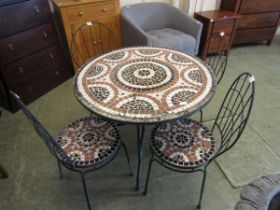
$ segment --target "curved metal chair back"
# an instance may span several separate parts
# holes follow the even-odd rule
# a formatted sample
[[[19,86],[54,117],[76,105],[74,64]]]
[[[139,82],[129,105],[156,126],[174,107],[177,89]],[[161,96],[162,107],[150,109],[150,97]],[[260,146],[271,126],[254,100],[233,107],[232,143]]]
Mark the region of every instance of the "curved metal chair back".
[[[48,132],[38,120],[30,111],[21,100],[19,96],[15,93],[13,91],[9,91],[10,94],[19,106],[30,121],[32,124],[35,130],[47,146],[52,154],[58,160],[64,165],[71,168],[75,167],[73,162],[67,155],[63,150],[57,143],[50,133]]]
[[[213,52],[213,53],[209,55],[206,59],[206,63],[212,68],[217,79],[217,84],[219,84],[224,75],[226,69],[228,58],[228,51],[227,53],[228,46],[228,42],[227,38],[224,33],[225,32],[221,32],[218,36],[210,39],[208,44],[209,50],[210,48],[210,53]]]
[[[228,90],[217,115],[216,119],[212,128],[212,132],[217,130],[220,135],[221,142],[215,157],[217,157],[225,152],[231,148],[237,141],[241,135],[248,121],[251,111],[254,99],[255,89],[255,78],[249,73],[243,73],[238,76]]]
[[[71,43],[71,52],[72,58],[74,62],[77,67],[81,67],[88,59],[92,58],[112,50],[116,48],[116,41],[114,35],[112,31],[109,27],[102,23],[94,21],[89,21],[84,24],[78,27],[74,33],[73,32],[73,37]]]

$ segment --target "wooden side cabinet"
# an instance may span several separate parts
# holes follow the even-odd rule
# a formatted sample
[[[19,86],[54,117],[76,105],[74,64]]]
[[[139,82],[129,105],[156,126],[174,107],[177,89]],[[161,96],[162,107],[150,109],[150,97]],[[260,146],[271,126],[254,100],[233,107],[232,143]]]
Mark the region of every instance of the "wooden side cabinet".
[[[58,14],[58,18],[62,28],[64,28],[64,30],[67,42],[69,55],[72,56],[70,51],[73,32],[80,26],[84,24],[89,21],[95,21],[100,22],[108,26],[113,32],[116,39],[116,46],[117,48],[121,46],[121,41],[119,21],[120,5],[119,0],[52,0],[55,10],[56,14]],[[72,62],[76,72],[79,68],[73,60]]]
[[[196,12],[194,15],[195,18],[203,24],[203,28],[200,45],[199,54],[202,59],[205,60],[208,54],[213,53],[215,53],[215,49],[211,47],[213,44],[215,37],[219,36],[222,32],[226,38],[228,42],[228,45],[226,51],[228,53],[230,49],[235,33],[236,28],[238,20],[241,16],[240,15],[236,15],[235,13],[231,11],[221,10],[212,10],[214,11],[210,11]]]

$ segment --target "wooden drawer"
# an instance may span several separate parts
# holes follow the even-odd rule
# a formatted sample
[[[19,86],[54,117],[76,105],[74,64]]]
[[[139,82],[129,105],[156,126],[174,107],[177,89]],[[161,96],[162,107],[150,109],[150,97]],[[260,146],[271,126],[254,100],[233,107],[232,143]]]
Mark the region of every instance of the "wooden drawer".
[[[49,4],[47,0],[30,0],[32,1],[23,2],[18,4],[14,4],[9,6],[3,7],[0,8],[0,26],[1,28],[0,33],[0,37],[4,37],[20,31],[22,31],[37,26],[50,20]]]
[[[20,60],[8,66],[7,67],[3,72],[3,74],[9,86],[14,86],[19,83],[22,82],[47,69],[58,64],[63,58],[61,53],[57,45],[56,45],[25,58]]]
[[[71,76],[71,71],[68,69],[64,67],[60,66],[55,67],[47,70],[37,75],[31,79],[24,82],[17,86],[10,88],[21,97],[25,103],[28,103],[49,91],[51,89],[55,87],[60,84]],[[17,107],[14,103],[13,101],[13,107]]]
[[[263,28],[261,29],[256,29],[242,30],[236,31],[235,39],[234,40],[234,44],[238,44],[245,43],[255,42],[259,41],[268,40],[273,36],[274,32],[274,28]]]
[[[95,18],[102,17],[102,18],[105,17],[111,16],[116,14],[115,4],[113,1],[109,1],[109,2],[100,3],[96,3],[92,5],[86,5],[74,7],[67,9],[68,18],[70,23],[74,23],[84,21],[82,22],[89,20],[94,20]]]
[[[3,63],[5,64],[36,51],[47,47],[55,43],[57,39],[53,26],[50,22],[47,24],[43,25],[33,29],[20,33],[19,34],[2,39],[0,39],[0,57]]]
[[[213,30],[212,31],[212,35],[214,36],[218,35],[222,32],[223,32],[227,35],[230,35],[232,33],[233,27],[235,20],[233,19],[228,20],[218,21],[214,22]]]
[[[224,50],[228,50],[228,45],[219,43],[218,40],[219,42],[219,38],[217,37],[211,37],[209,46],[208,47],[208,53],[212,53],[217,52],[223,49]],[[226,37],[226,42],[229,43],[230,43],[231,36],[226,36],[225,39]]]
[[[247,14],[251,13],[264,12],[279,11],[280,9],[280,1],[278,0],[243,0],[241,3],[239,11],[239,14]]]
[[[241,19],[239,20],[237,28],[240,29],[258,28],[265,27],[272,27],[276,25],[278,20],[279,12],[274,12],[270,13],[253,14],[249,15],[243,15]]]

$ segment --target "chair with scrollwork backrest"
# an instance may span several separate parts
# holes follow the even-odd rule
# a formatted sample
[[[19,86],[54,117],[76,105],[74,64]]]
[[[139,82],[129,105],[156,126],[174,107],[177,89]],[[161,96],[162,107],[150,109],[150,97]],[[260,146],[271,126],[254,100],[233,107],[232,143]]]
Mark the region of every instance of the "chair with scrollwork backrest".
[[[110,51],[116,48],[116,40],[114,35],[111,29],[106,25],[102,23],[95,21],[89,21],[84,24],[78,27],[74,32],[72,36],[71,47],[71,55],[75,65],[78,69],[80,67],[90,59],[102,54]]]
[[[210,53],[207,57],[205,61],[211,68],[213,71],[217,81],[218,86],[223,77],[226,70],[227,65],[228,61],[228,49],[229,45],[228,42],[228,38],[229,37],[225,36],[224,32],[222,32],[218,35],[219,36],[213,37],[207,41],[207,45],[209,49],[208,52]],[[201,109],[200,111],[200,121],[202,124],[203,117],[203,113]]]
[[[1,163],[0,166],[0,172],[1,178],[7,178],[8,177],[8,173],[7,172],[4,168],[5,167],[2,167]],[[0,118],[2,114],[1,110],[0,109]]]
[[[156,161],[165,167],[174,171],[185,173],[197,172],[199,171],[203,173],[203,177],[201,187],[199,200],[197,208],[200,208],[207,174],[207,167],[211,162],[234,146],[240,137],[244,130],[248,121],[251,111],[254,99],[255,89],[255,77],[248,73],[243,73],[236,78],[228,90],[217,115],[211,130],[200,123],[191,119],[184,118],[171,122],[163,123],[155,127],[152,132],[150,143],[150,147],[152,155],[149,164],[146,180],[145,190],[143,194],[146,195],[151,171],[152,163]]]
[[[95,117],[86,117],[71,123],[66,127],[62,129],[55,139],[29,110],[21,100],[19,96],[14,92],[10,91],[12,97],[23,111],[32,124],[35,130],[47,146],[51,153],[57,160],[59,170],[60,178],[63,177],[61,165],[72,171],[77,172],[81,175],[82,182],[87,204],[89,210],[91,210],[85,177],[88,172],[94,171],[108,164],[118,153],[121,146],[124,148],[131,175],[132,175],[130,161],[125,144],[121,140],[118,128],[114,123]]]

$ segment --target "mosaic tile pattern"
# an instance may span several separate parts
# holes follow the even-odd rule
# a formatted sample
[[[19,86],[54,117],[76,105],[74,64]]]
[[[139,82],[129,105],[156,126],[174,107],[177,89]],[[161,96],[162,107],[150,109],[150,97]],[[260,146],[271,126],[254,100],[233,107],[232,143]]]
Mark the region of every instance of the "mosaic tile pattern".
[[[179,120],[161,124],[156,127],[153,131],[151,141],[151,147],[157,156],[164,160],[167,163],[175,167],[190,168],[201,166],[206,163],[214,155],[215,149],[216,144],[214,138],[208,128],[199,123],[195,121],[190,119],[185,118]]]
[[[86,167],[98,164],[105,160],[115,153],[120,146],[120,137],[119,132],[115,124],[103,120],[99,118],[84,118],[70,124],[60,132],[57,138],[57,142],[62,148],[70,158],[70,159],[74,161],[77,167]]]
[[[75,93],[78,99],[86,108],[99,115],[118,121],[134,123],[149,123],[165,121],[175,119],[184,115],[188,115],[197,110],[204,105],[213,97],[216,84],[212,71],[200,60],[180,52],[168,49],[151,47],[135,47],[133,48],[126,48],[114,51],[94,59],[85,64],[75,76],[74,85]]]

